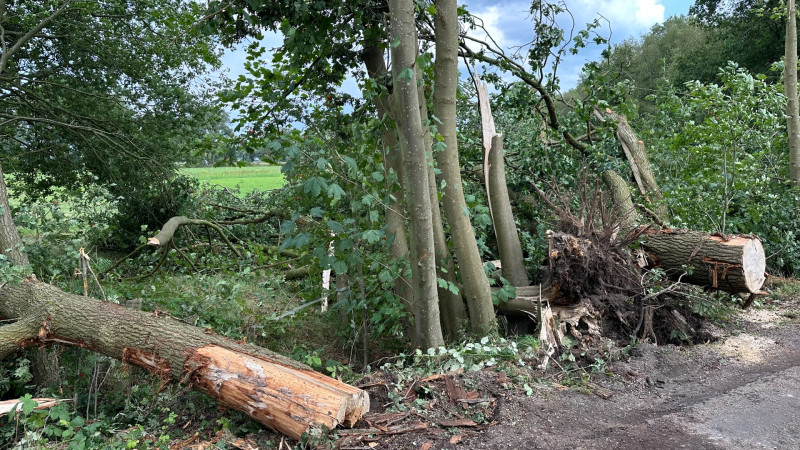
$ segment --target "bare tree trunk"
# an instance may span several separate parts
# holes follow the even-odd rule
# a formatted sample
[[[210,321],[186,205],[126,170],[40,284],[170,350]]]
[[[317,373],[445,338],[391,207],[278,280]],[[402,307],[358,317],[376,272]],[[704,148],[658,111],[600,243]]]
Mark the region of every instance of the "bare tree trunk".
[[[459,28],[457,14],[457,2],[453,0],[437,0],[434,21],[436,41],[436,53],[434,69],[434,92],[435,116],[440,120],[439,131],[444,139],[445,149],[435,155],[445,185],[443,195],[445,213],[451,229],[451,236],[458,261],[470,316],[470,327],[473,332],[486,335],[496,329],[496,323],[489,282],[486,276],[469,216],[465,213],[467,209],[464,197],[458,153],[456,126],[456,94],[459,74],[457,65]]]
[[[428,160],[428,177],[429,195],[431,199],[433,232],[436,257],[437,276],[448,283],[448,286],[440,286],[438,290],[440,310],[440,316],[445,335],[448,339],[453,340],[457,339],[467,321],[467,316],[461,292],[454,293],[449,289],[450,285],[458,287],[458,282],[451,252],[448,248],[441,213],[436,176],[434,172],[434,153],[431,135],[429,131],[429,117],[425,94],[425,84],[421,80],[418,84],[418,99],[420,106],[420,115],[423,121],[423,130],[426,152]],[[422,72],[418,67],[416,71],[418,79],[422,80]]]
[[[787,107],[786,111],[790,168],[790,179],[795,186],[800,185],[800,104],[798,100],[798,81],[797,66],[798,62],[797,47],[797,33],[795,0],[787,0],[787,15],[785,45],[785,69],[784,80],[785,94],[787,98]]]
[[[404,197],[402,189],[395,189],[394,180],[389,175],[393,170],[399,184],[403,184],[402,156],[396,131],[393,126],[385,126],[381,137],[384,156],[383,158],[386,184],[389,194],[395,199],[395,203],[386,206],[385,211],[387,226],[387,233],[392,239],[390,250],[392,257],[399,261],[408,261],[409,249],[406,235],[403,211]],[[370,77],[375,80],[381,80],[388,74],[382,51],[377,45],[367,45],[364,50],[363,57]],[[414,296],[410,281],[403,272],[395,281],[395,292],[403,304],[407,314],[413,319],[414,315]],[[381,120],[391,116],[392,95],[382,95],[376,99],[376,109]],[[410,336],[415,345],[419,341],[419,336],[412,319],[412,328]]]
[[[443,345],[444,341],[441,328],[437,290],[437,281],[431,207],[428,184],[428,169],[417,92],[417,78],[414,68],[417,53],[414,3],[401,0],[390,0],[390,6],[392,42],[397,43],[392,49],[393,65],[392,69],[394,93],[398,107],[396,116],[397,126],[400,131],[404,152],[403,163],[405,171],[406,203],[410,222],[412,281],[415,297],[415,321],[421,337],[420,345],[427,348]]]
[[[503,152],[503,136],[497,133],[492,139],[492,144],[488,159],[489,163],[489,201],[492,206],[492,216],[501,262],[503,276],[514,286],[522,287],[530,284],[527,271],[524,265],[521,246],[508,193],[505,172]]]
[[[0,167],[0,253],[4,254],[6,258],[16,265],[28,265],[29,261],[27,255],[21,250],[22,242],[20,236],[12,217],[9,203],[7,190],[1,164]]]

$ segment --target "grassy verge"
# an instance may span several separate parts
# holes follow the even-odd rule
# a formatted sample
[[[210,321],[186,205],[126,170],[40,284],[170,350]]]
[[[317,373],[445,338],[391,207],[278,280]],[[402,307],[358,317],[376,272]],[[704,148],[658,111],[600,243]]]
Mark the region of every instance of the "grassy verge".
[[[207,182],[212,185],[218,185],[229,188],[234,188],[238,186],[244,195],[256,189],[263,191],[268,191],[282,187],[284,183],[284,177],[280,170],[280,166],[249,166],[247,167],[206,167],[181,169],[181,172],[198,178],[202,182]]]

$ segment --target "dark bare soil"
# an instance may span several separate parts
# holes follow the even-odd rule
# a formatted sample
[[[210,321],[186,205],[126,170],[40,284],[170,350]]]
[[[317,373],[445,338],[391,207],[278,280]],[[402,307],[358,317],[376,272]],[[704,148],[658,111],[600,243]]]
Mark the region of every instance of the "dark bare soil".
[[[742,312],[722,330],[711,330],[720,337],[716,342],[684,347],[639,344],[630,351],[630,357],[609,362],[602,373],[592,375],[590,380],[576,375],[569,383],[556,383],[557,376],[530,371],[538,380],[529,382],[530,396],[526,393],[515,373],[488,371],[420,379],[408,392],[409,405],[421,397],[420,407],[406,412],[385,412],[383,408],[389,402],[385,387],[378,383],[370,388],[374,409],[363,425],[367,430],[339,433],[337,448],[461,449],[658,449],[687,448],[691,449],[800,448],[800,302],[796,299],[785,299],[760,309]]]

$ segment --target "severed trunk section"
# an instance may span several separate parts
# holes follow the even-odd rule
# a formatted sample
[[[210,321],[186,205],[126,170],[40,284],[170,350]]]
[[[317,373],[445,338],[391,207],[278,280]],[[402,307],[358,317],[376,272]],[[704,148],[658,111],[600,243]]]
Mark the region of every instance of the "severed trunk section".
[[[89,349],[146,369],[166,382],[170,380],[186,380],[227,406],[244,412],[259,422],[296,439],[312,427],[335,427],[341,424],[352,426],[369,408],[369,398],[365,392],[318,373],[304,365],[263,348],[239,343],[205,330],[188,325],[160,312],[149,313],[128,309],[119,305],[66,293],[50,285],[30,279],[14,286],[8,285],[0,291],[0,315],[21,318],[18,322],[0,328],[0,356],[7,356],[12,349],[60,343]]]
[[[492,138],[488,159],[489,163],[489,175],[488,180],[490,188],[488,192],[495,232],[497,238],[503,276],[514,286],[528,286],[530,282],[524,264],[522,250],[511,205],[507,187],[503,154],[503,135],[495,134]]]
[[[503,136],[497,133],[490,105],[487,87],[476,74],[473,75],[476,88],[482,131],[482,138],[484,150],[484,178],[488,201],[494,229],[500,255],[503,276],[514,286],[527,286],[529,282],[527,271],[524,265],[522,251],[510,201],[505,175],[503,144]]]
[[[752,236],[713,234],[683,230],[650,230],[645,232],[643,246],[648,254],[648,261],[652,267],[661,268],[674,278],[682,277],[681,281],[722,290],[733,293],[757,293],[765,281],[765,256],[763,246],[759,238]],[[692,268],[691,273],[684,274],[688,267]]]
[[[667,212],[661,191],[655,179],[644,144],[636,135],[624,115],[616,113],[609,108],[602,112],[595,110],[595,114],[604,121],[606,117],[617,122],[617,128],[616,135],[630,164],[638,189],[651,205],[653,210],[658,217],[662,221],[666,218]]]

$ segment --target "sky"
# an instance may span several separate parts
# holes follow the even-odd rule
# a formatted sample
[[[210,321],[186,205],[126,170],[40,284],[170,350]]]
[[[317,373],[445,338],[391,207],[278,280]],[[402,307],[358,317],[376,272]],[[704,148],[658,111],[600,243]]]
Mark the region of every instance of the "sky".
[[[612,43],[618,43],[630,38],[637,38],[647,33],[654,24],[659,23],[672,16],[687,14],[694,0],[564,0],[574,18],[576,31],[580,29],[587,23],[601,16],[605,18],[605,28],[599,32],[606,36],[610,34]],[[531,41],[534,37],[532,23],[529,19],[530,0],[467,0],[463,2],[471,13],[483,19],[486,27],[496,42],[507,51],[514,47]],[[595,46],[583,50],[577,55],[569,55],[562,63],[558,73],[563,90],[571,88],[578,82],[582,66],[587,62],[599,59],[602,48]],[[238,48],[225,53],[222,58],[223,72],[233,79],[243,72],[245,54],[243,45]],[[262,42],[267,48],[277,47],[282,43],[281,35],[268,33]],[[342,89],[350,94],[359,95],[359,90],[354,80],[348,79]],[[560,18],[562,26],[570,26],[566,17]]]

